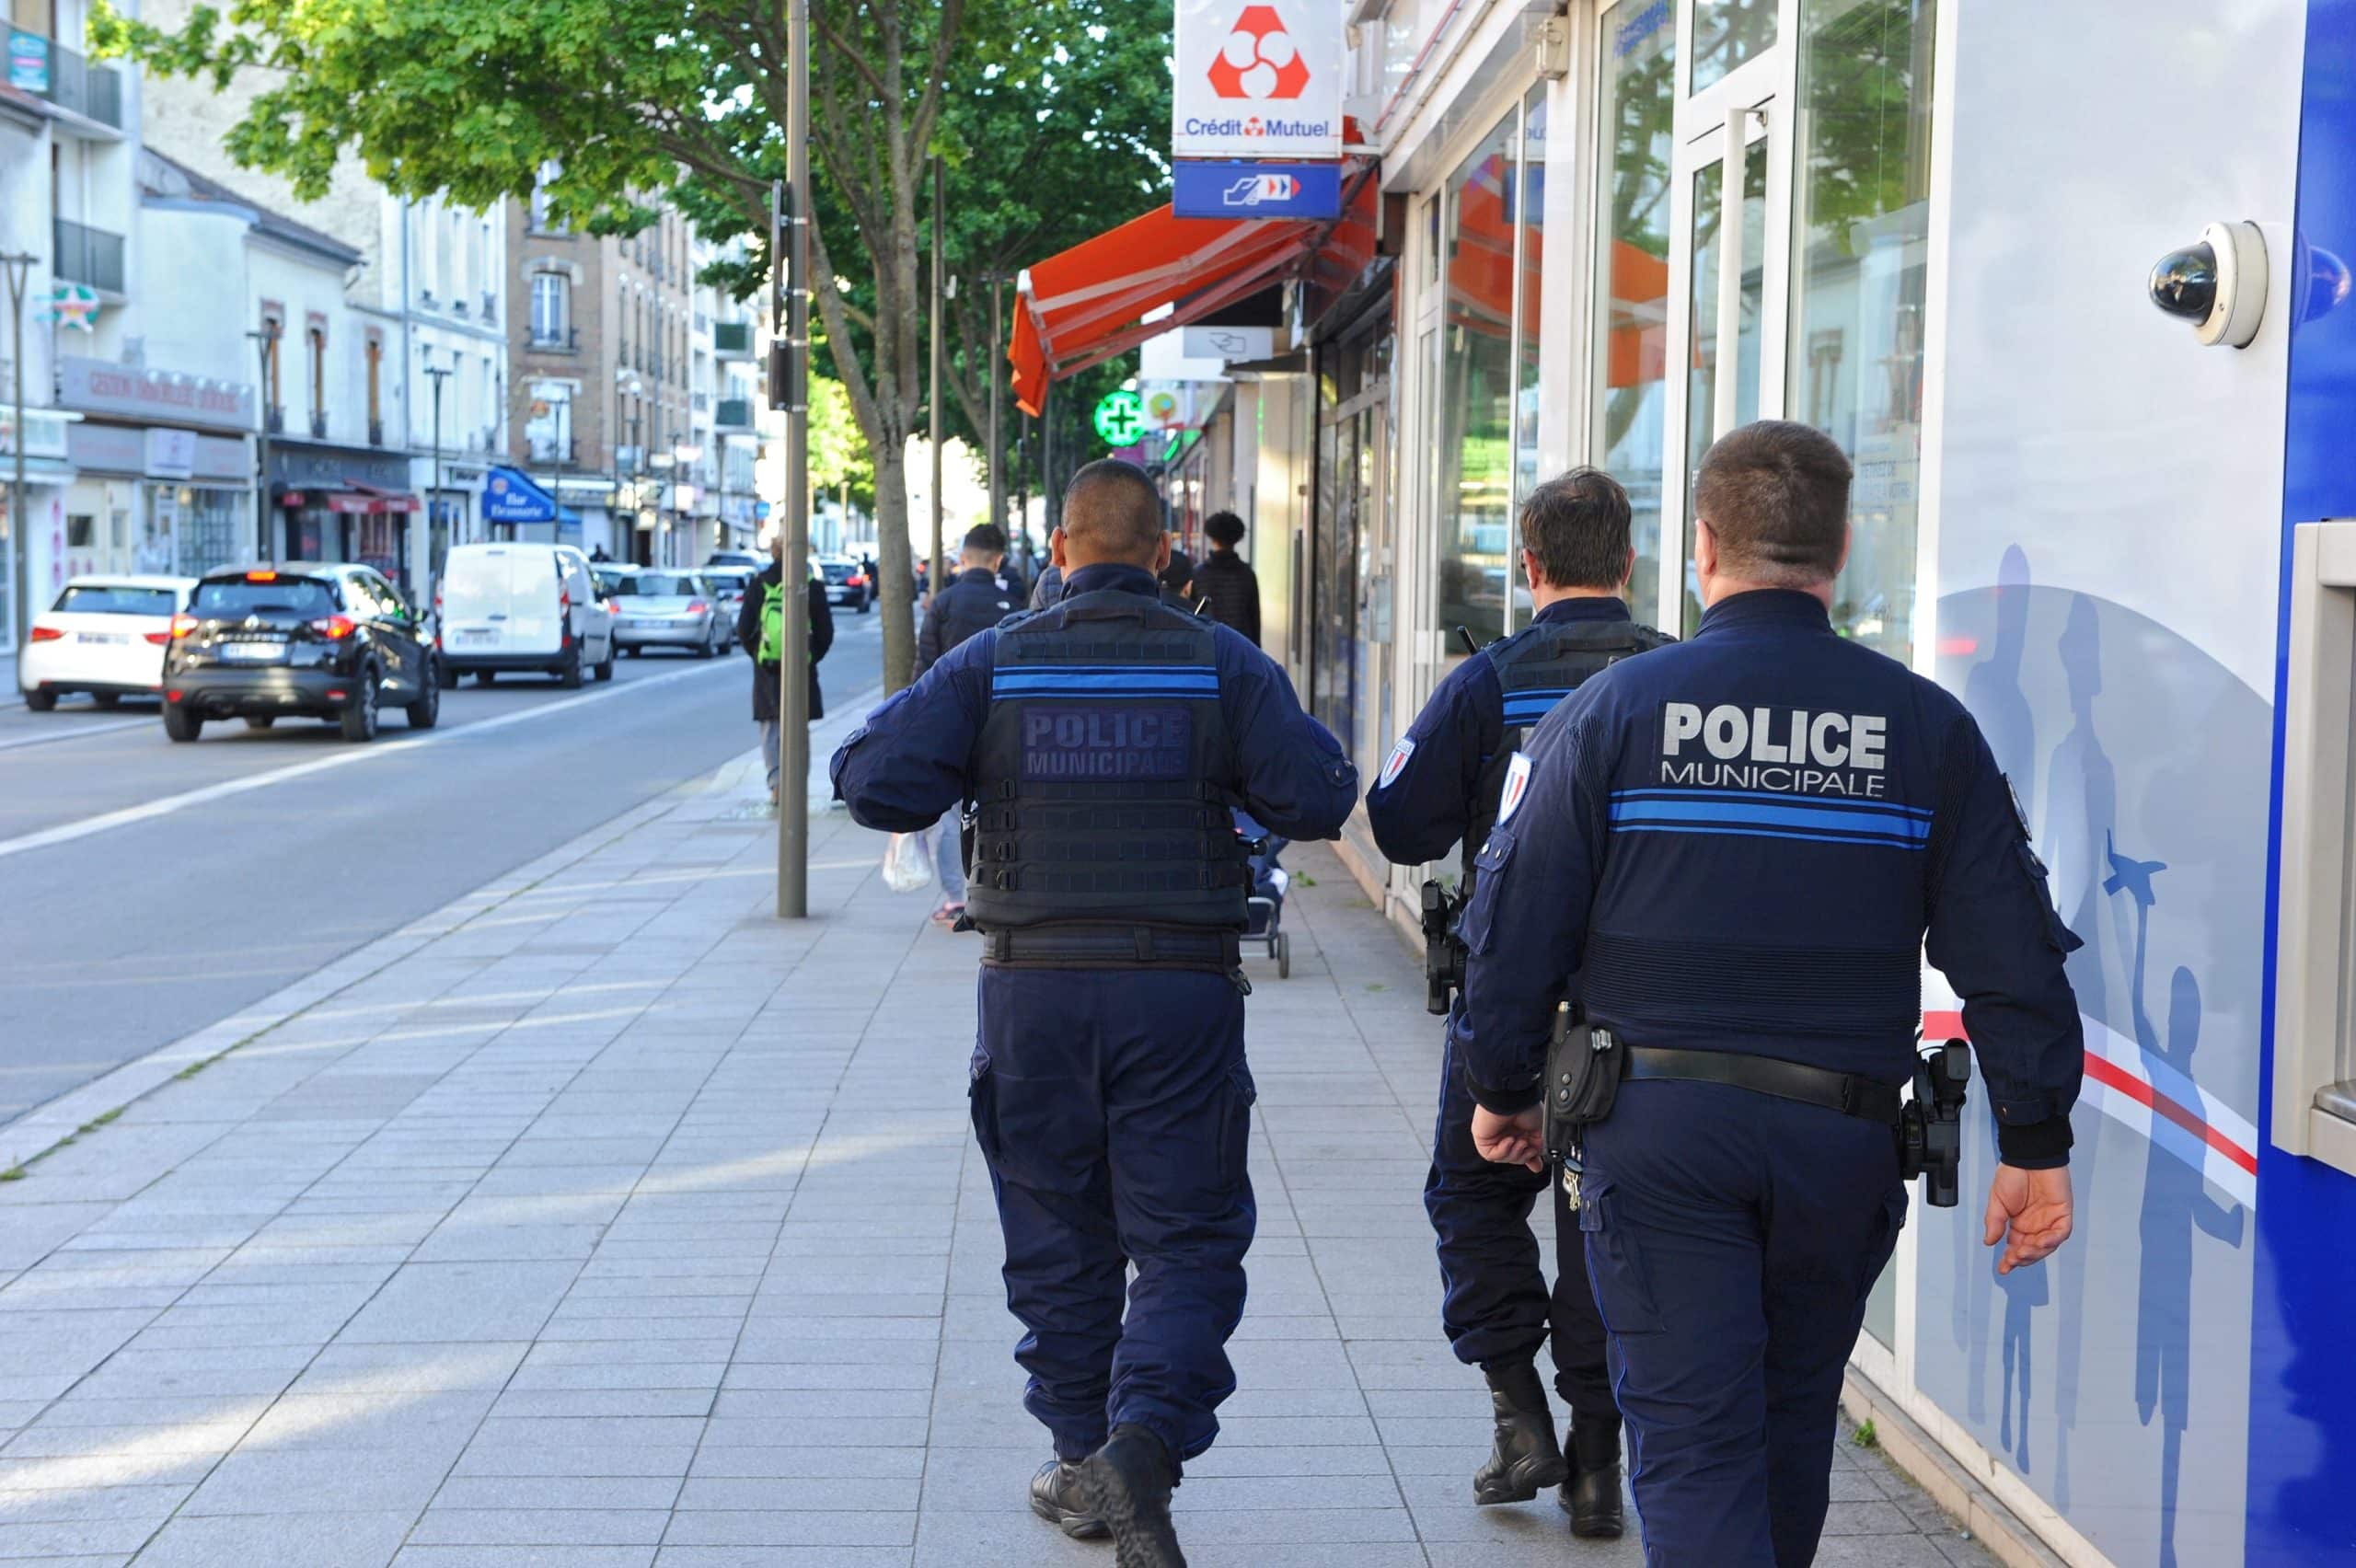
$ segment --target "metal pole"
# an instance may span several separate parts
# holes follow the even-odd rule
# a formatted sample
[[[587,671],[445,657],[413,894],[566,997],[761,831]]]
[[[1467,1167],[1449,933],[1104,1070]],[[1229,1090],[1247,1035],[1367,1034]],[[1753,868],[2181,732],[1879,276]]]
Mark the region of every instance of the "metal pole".
[[[991,524],[1002,531],[1006,529],[1005,502],[1006,495],[1001,448],[1000,410],[1001,387],[1004,378],[1000,278],[991,273],[987,279],[990,293],[992,329],[990,357],[987,371],[990,389],[988,446]]]
[[[556,452],[555,477],[551,495],[556,513],[552,537],[560,538],[562,526],[561,482],[569,455],[571,398],[569,395],[556,405],[559,411],[557,434],[555,439]]]
[[[809,0],[789,0],[787,156],[791,208],[787,239],[791,259],[786,273],[786,353],[789,370],[781,584],[784,594],[782,624],[777,913],[783,919],[807,917],[808,781],[809,755],[807,547],[809,504],[807,356],[809,340],[807,307],[812,209],[809,166]],[[778,266],[777,246],[772,244],[772,269]],[[773,190],[773,199],[782,202],[784,192]]]
[[[248,334],[257,340],[259,369],[259,464],[257,480],[257,525],[260,555],[265,561],[274,561],[277,551],[270,502],[271,421],[277,407],[271,399],[276,389],[270,370],[281,330],[278,322],[267,320],[261,331]]]
[[[937,156],[932,159],[931,293],[930,332],[929,440],[930,450],[930,508],[931,541],[929,588],[936,595],[941,589],[945,574],[943,536],[941,381],[943,354],[942,309],[942,160]]]
[[[433,496],[429,498],[429,519],[438,516],[444,485],[442,454],[442,415],[444,385],[445,378],[453,373],[453,367],[433,367],[430,362],[430,349],[426,355],[425,372],[432,384],[433,426]]]
[[[1050,535],[1060,524],[1060,504],[1054,472],[1055,449],[1053,414],[1053,383],[1051,379],[1042,388],[1039,423],[1042,439],[1042,491],[1045,526]]]
[[[29,522],[28,513],[27,448],[23,356],[23,305],[34,258],[29,252],[0,256],[0,264],[6,268],[13,338],[12,357],[12,426],[13,477],[8,519],[12,557],[13,645],[22,659],[29,640]]]

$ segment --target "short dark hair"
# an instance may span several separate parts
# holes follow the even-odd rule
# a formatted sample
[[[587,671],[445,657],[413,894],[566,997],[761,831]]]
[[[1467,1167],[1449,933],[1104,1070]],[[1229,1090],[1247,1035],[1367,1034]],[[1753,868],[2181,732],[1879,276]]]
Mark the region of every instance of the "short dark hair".
[[[1172,594],[1184,594],[1194,579],[1194,563],[1185,552],[1173,548],[1168,564],[1158,574],[1161,586]]]
[[[1244,537],[1245,525],[1239,515],[1230,511],[1222,510],[1211,513],[1205,523],[1205,532],[1213,543],[1224,548],[1231,549]]]
[[[982,524],[970,528],[963,539],[961,548],[965,554],[992,555],[1004,555],[1008,547],[1007,537],[1003,531],[991,524]]]
[[[1631,543],[1631,505],[1624,490],[1611,476],[1594,467],[1581,466],[1539,485],[1524,502],[1521,515],[1521,542],[1535,556],[1546,583],[1553,587],[1620,590],[1628,576]]]
[[[1078,548],[1089,560],[1112,559],[1150,566],[1164,535],[1161,494],[1141,467],[1108,457],[1086,464],[1074,474],[1064,495],[1062,525],[1068,548]]]
[[[1719,438],[1703,459],[1695,484],[1695,511],[1715,537],[1722,571],[1738,579],[1797,585],[1826,582],[1837,575],[1844,553],[1853,467],[1832,438],[1814,427],[1794,421],[1760,420]]]

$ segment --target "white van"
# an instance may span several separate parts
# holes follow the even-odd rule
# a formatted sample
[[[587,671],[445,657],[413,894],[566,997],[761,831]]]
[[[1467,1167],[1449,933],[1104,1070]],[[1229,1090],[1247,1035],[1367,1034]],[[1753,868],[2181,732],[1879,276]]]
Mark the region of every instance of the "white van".
[[[600,599],[585,557],[573,546],[501,541],[456,546],[448,553],[435,599],[441,665],[448,685],[468,672],[489,686],[502,671],[532,671],[554,674],[568,687],[579,687],[586,672],[601,681],[611,679],[614,666],[613,616]]]

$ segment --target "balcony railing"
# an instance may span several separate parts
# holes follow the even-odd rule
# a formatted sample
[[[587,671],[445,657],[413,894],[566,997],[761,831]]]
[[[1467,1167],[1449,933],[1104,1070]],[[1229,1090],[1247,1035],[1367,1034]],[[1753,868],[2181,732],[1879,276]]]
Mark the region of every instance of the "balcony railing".
[[[482,295],[480,316],[482,320],[487,323],[495,321],[497,317],[497,294],[486,291]]]
[[[528,348],[538,352],[572,354],[579,352],[578,329],[568,328],[555,333],[534,328],[528,341]]]
[[[382,446],[384,443],[384,426],[381,419],[372,418],[368,422],[368,444],[372,446]]]
[[[279,406],[271,406],[266,411],[266,429],[270,434],[282,434],[284,430],[284,409]]]
[[[749,361],[754,355],[751,322],[715,322],[712,329],[715,356],[722,360]]]
[[[11,60],[45,55],[46,85],[34,89],[61,108],[119,130],[122,123],[121,75],[110,66],[90,66],[79,53],[39,34],[19,29],[10,30]]]
[[[120,294],[124,289],[124,236],[60,218],[53,220],[53,273],[58,279]]]
[[[753,427],[753,409],[751,400],[744,398],[726,398],[718,401],[714,413],[714,424],[717,429],[727,431],[750,431]]]
[[[328,431],[328,419],[323,410],[314,410],[309,417],[309,427],[312,437],[318,440],[325,440]]]

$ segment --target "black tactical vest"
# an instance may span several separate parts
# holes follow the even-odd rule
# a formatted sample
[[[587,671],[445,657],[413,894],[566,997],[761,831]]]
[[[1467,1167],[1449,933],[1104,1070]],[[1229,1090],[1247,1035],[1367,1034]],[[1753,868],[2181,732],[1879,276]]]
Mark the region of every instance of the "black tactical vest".
[[[1067,598],[1001,628],[996,639],[991,705],[976,755],[975,819],[966,914],[986,934],[1073,925],[1241,932],[1246,923],[1247,865],[1221,782],[1236,773],[1220,701],[1212,626],[1133,592],[1101,590]]]
[[[1539,621],[1486,651],[1502,687],[1505,732],[1496,752],[1485,759],[1472,799],[1472,812],[1461,847],[1463,892],[1469,896],[1473,884],[1473,861],[1495,823],[1507,772],[1528,731],[1588,678],[1620,659],[1675,641],[1666,634],[1627,619]]]

